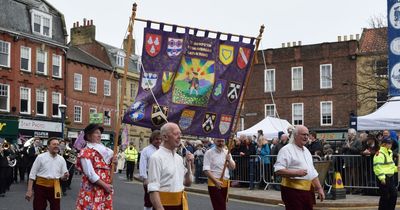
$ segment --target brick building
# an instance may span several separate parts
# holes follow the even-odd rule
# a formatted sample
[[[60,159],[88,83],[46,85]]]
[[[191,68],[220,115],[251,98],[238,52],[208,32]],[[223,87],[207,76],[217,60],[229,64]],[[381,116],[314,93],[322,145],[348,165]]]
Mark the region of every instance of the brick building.
[[[13,0],[0,0],[0,99],[0,124],[4,126],[0,130],[0,137],[15,142],[19,136],[29,137],[36,136],[46,139],[53,136],[61,137],[62,127],[59,105],[64,103],[65,89],[64,79],[66,74],[65,68],[66,54],[66,34],[64,16],[51,5],[44,1],[32,0],[17,1]]]
[[[247,93],[244,98],[244,105],[242,113],[242,122],[245,129],[250,127],[267,116],[273,116],[288,120],[293,125],[304,125],[320,133],[328,133],[323,138],[342,138],[345,130],[349,125],[349,116],[357,112],[357,95],[356,88],[350,84],[356,82],[357,53],[358,40],[345,41],[301,46],[302,45],[286,46],[281,48],[264,50],[264,54],[259,50],[258,55],[259,63],[255,65],[249,81]]]

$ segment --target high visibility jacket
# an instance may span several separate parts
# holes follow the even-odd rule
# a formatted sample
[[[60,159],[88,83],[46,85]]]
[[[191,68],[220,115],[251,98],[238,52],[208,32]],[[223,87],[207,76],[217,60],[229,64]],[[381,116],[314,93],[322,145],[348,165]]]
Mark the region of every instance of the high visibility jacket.
[[[387,148],[382,146],[379,151],[375,154],[373,161],[373,169],[375,174],[380,181],[385,180],[386,176],[387,175],[391,176],[398,171],[396,166],[393,160],[393,154],[392,150],[388,149]]]
[[[136,163],[138,158],[138,153],[137,151],[133,146],[131,150],[129,146],[124,152],[125,153],[125,157],[127,161],[132,161]]]

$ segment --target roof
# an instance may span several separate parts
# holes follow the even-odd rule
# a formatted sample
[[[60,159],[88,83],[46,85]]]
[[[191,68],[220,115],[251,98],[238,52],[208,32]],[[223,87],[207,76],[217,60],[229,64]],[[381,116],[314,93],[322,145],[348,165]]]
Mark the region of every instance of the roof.
[[[99,68],[112,71],[113,70],[112,67],[104,63],[95,57],[91,55],[85,51],[75,46],[70,46],[67,52],[67,59],[75,61]]]
[[[124,53],[126,52],[122,49],[109,45],[105,43],[99,42],[101,41],[95,41],[104,47],[109,58],[111,65],[115,68],[122,68],[116,64],[116,57],[119,51]],[[129,65],[128,70],[129,72],[133,72],[139,74],[138,67],[137,69],[138,56],[132,54],[131,57],[131,59],[129,61]]]
[[[387,27],[383,27],[381,28],[363,29],[363,31],[359,44],[359,53],[370,53],[387,52]]]
[[[65,46],[67,33],[65,28],[65,21],[62,13],[57,10],[51,5],[45,1],[39,0],[0,0],[0,31],[4,31],[17,34],[22,36],[26,36],[32,38],[36,38],[42,41],[46,41],[57,44]],[[35,9],[39,11],[43,12],[52,16],[52,36],[51,38],[34,34],[32,33],[31,20],[31,9]]]

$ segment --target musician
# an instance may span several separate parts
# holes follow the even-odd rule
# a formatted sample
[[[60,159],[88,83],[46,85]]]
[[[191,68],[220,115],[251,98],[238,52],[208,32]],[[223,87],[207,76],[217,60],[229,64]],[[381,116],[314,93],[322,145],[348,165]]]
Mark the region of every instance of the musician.
[[[229,174],[229,169],[234,170],[236,165],[231,156],[225,148],[225,144],[224,139],[216,139],[214,142],[216,146],[207,151],[204,156],[203,170],[205,175],[208,177],[208,189],[213,208],[216,210],[227,210],[226,206],[230,175]]]
[[[87,142],[86,147],[81,150],[78,156],[77,163],[77,169],[83,172],[81,187],[76,204],[76,210],[97,209],[113,209],[112,204],[112,198],[113,188],[111,184],[111,171],[112,161],[116,161],[116,156],[114,157],[113,151],[105,146],[101,142],[101,135],[104,130],[103,127],[96,124],[89,124],[84,130],[84,138]]]
[[[74,149],[70,138],[66,138],[64,139],[65,143],[65,150],[64,157],[66,161],[69,174],[68,180],[66,182],[66,188],[67,190],[71,190],[71,182],[75,171],[76,157],[76,150]]]
[[[30,172],[30,171],[33,164],[37,156],[41,153],[42,147],[42,143],[40,138],[36,137],[32,145],[30,145],[27,149],[28,162],[27,165],[27,172],[29,176]],[[29,178],[28,179],[29,181]]]
[[[11,150],[10,145],[7,141],[5,141],[1,144],[0,149],[0,197],[4,197],[7,190],[8,191],[9,190],[13,180],[13,169],[10,165],[9,162],[13,157],[14,159],[13,154]]]
[[[181,132],[179,127],[177,124],[169,122],[163,125],[160,130],[163,143],[155,153],[150,157],[148,175],[148,189],[153,206],[154,209],[177,210],[188,209],[187,196],[184,190],[184,186],[190,186],[193,180],[193,173],[192,175],[194,156],[189,152],[186,153],[186,162],[187,168],[185,168],[183,158],[176,153],[176,149],[181,145],[181,138],[180,140]]]
[[[48,152],[43,153],[38,155],[32,166],[31,171],[29,175],[28,188],[25,198],[29,201],[33,198],[33,210],[45,210],[47,206],[47,200],[50,204],[50,210],[60,210],[61,187],[59,180],[60,178],[64,180],[68,179],[68,173],[66,165],[64,158],[58,155],[59,149],[59,140],[53,137],[48,140]]]

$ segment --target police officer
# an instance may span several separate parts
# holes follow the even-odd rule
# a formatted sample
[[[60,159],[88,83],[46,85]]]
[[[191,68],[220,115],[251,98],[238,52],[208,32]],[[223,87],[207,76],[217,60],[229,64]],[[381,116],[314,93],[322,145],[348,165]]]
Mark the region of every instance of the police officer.
[[[133,180],[133,173],[135,168],[135,164],[137,161],[138,157],[138,153],[134,146],[133,142],[130,142],[129,145],[129,147],[124,151],[127,165],[127,169],[126,174],[128,182]]]
[[[375,175],[377,176],[380,195],[379,206],[379,210],[394,210],[396,205],[397,195],[397,191],[396,186],[397,184],[394,175],[398,170],[393,160],[393,153],[391,149],[393,141],[389,138],[386,138],[382,141],[380,149],[375,155],[373,160],[374,170]]]

